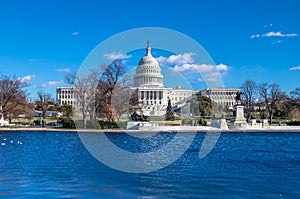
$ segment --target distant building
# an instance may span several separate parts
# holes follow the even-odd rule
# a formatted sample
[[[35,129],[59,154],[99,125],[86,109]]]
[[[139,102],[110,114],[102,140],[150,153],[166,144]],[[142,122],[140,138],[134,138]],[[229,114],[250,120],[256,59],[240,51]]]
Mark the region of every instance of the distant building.
[[[201,96],[205,96],[209,98],[220,106],[227,108],[233,107],[236,103],[236,98],[235,100],[236,94],[239,90],[240,92],[240,89],[234,88],[208,88],[206,89],[201,91]]]
[[[74,108],[77,104],[77,101],[75,96],[74,87],[57,87],[56,92],[56,100],[58,104],[62,106],[63,105],[72,105]]]

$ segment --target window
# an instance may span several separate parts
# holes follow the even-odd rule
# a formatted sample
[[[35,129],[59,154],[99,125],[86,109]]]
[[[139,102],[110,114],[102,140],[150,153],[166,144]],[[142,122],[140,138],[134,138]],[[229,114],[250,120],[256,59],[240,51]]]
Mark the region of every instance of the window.
[[[141,99],[144,99],[144,91],[141,91]]]

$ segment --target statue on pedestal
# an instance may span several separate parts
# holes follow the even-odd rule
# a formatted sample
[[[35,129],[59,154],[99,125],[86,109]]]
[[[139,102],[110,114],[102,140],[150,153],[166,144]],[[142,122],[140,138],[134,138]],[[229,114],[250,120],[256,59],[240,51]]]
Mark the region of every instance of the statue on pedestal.
[[[131,118],[130,116],[131,121],[143,121],[143,122],[148,120],[148,117],[142,114],[143,115],[140,115],[135,112],[131,115]]]
[[[247,126],[247,122],[244,116],[244,106],[242,104],[241,97],[242,93],[241,91],[237,91],[236,94],[236,98],[235,96],[236,103],[233,108],[233,114],[231,120],[229,124],[229,128],[246,128]]]
[[[237,91],[235,99],[236,99],[236,103],[237,105],[242,104],[241,97],[242,93],[243,94],[241,91]]]

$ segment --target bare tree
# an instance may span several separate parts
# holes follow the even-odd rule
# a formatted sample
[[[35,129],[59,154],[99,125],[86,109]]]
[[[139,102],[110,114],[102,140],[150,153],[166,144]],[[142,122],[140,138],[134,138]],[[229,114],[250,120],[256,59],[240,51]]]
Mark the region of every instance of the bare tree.
[[[125,73],[125,68],[123,62],[118,60],[109,64],[105,64],[101,65],[99,69],[95,69],[90,71],[84,75],[71,74],[65,75],[65,82],[69,83],[74,85],[74,90],[79,108],[83,118],[83,127],[86,128],[87,120],[88,115],[92,119],[96,119],[96,116],[101,117],[106,117],[110,120],[113,121],[115,117],[116,113],[115,109],[112,105],[112,96],[115,88],[126,83],[125,79],[123,76]],[[120,97],[124,99],[124,96],[117,95]],[[118,107],[118,110],[122,111]]]
[[[127,87],[124,87],[116,86],[113,91],[112,96],[111,104],[116,114],[118,122],[119,121],[122,115],[126,114],[128,115],[129,113],[130,103],[132,99],[132,95],[134,92],[135,91]]]
[[[282,92],[280,101],[276,103],[276,113],[278,117],[285,117],[283,118],[288,119],[289,113],[293,110],[294,106],[293,101],[286,93]]]
[[[101,99],[99,100],[103,101],[103,99],[107,102],[105,103],[110,103],[112,93],[114,89],[117,85],[118,83],[120,86],[120,82],[123,81],[121,77],[125,74],[125,69],[124,65],[122,61],[115,61],[110,64],[104,64],[100,67],[103,71],[102,75],[101,73],[101,78],[99,79],[99,83],[97,88],[103,98]]]
[[[290,92],[290,97],[289,108],[290,106],[289,113],[291,118],[294,119],[299,119],[300,117],[299,118],[300,106],[300,87],[297,88]]]
[[[34,118],[35,112],[34,103],[30,101],[29,101],[25,107],[25,115],[28,120],[29,120],[29,122]]]
[[[28,105],[27,100],[25,95],[20,95],[18,96],[12,100],[7,104],[7,107],[11,107],[12,109],[6,114],[9,121],[11,124],[12,118],[13,118],[23,114],[25,115],[27,112],[27,107]]]
[[[37,95],[38,95],[37,105],[37,109],[41,111],[42,111],[42,116],[43,120],[41,121],[42,123],[43,128],[45,125],[45,121],[47,110],[48,112],[49,105],[53,103],[53,101],[51,97],[51,94],[43,92],[44,91],[38,91]]]
[[[242,85],[241,87],[243,94],[244,97],[246,102],[245,104],[249,107],[253,105],[254,100],[257,93],[257,85],[255,81],[251,80],[246,80]]]
[[[141,109],[141,107],[139,103],[138,89],[136,89],[132,91],[129,103],[129,113],[132,113],[136,111],[140,111]]]
[[[95,98],[97,87],[99,82],[100,74],[99,72],[95,70],[91,70],[87,75],[83,76],[79,76],[76,74],[69,74],[65,76],[65,80],[67,83],[74,84],[74,91],[79,108],[82,115],[83,121],[83,128],[85,129],[87,126],[87,118],[89,114],[90,118],[94,118],[95,116]]]
[[[104,111],[113,109],[116,113],[118,121],[126,108],[128,109],[128,105],[130,97],[128,97],[130,93],[127,87],[132,81],[129,76],[125,76],[125,70],[124,61],[117,60],[109,64],[104,64],[101,66],[103,71],[102,75],[100,79],[97,87],[96,102],[96,111],[99,117],[111,114]],[[112,102],[113,94],[114,96],[114,102]],[[121,96],[120,93],[124,94],[124,96]],[[128,93],[124,93],[127,89]],[[122,99],[117,99],[120,97]],[[123,103],[119,103],[122,101]]]
[[[255,98],[257,94],[257,87],[256,83],[252,80],[247,80],[242,84],[241,88],[245,102],[245,107],[246,115],[250,117],[251,113],[253,110]]]
[[[45,119],[47,110],[51,100],[51,94],[43,92],[44,91],[38,91],[37,96],[38,94],[38,99],[37,103],[38,107],[37,106],[38,110],[42,111],[42,115],[43,119]]]
[[[5,117],[10,119],[13,115],[25,113],[25,110],[21,108],[21,106],[25,106],[27,102],[25,91],[23,90],[26,86],[26,83],[23,82],[22,79],[13,77],[11,78],[7,76],[1,76],[0,79],[0,105],[2,112],[2,113]]]
[[[274,112],[276,108],[276,103],[283,99],[285,95],[281,90],[278,84],[273,83],[273,84],[264,83],[260,83],[258,86],[258,91],[262,100],[264,103],[268,112],[269,118],[269,123],[272,124],[272,119]]]
[[[102,65],[104,71],[101,78],[102,81],[107,83],[106,86],[107,84],[106,92],[110,92],[111,93],[117,84],[120,83],[121,78],[125,73],[125,69],[123,61],[113,61],[111,64],[107,65]]]
[[[299,103],[300,99],[300,87],[297,88],[290,92],[290,94],[291,98],[298,101]]]

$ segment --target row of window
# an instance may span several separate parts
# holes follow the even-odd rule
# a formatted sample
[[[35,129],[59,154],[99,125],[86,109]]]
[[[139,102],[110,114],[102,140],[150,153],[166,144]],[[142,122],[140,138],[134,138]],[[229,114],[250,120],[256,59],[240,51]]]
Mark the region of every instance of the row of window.
[[[151,82],[155,82],[162,83],[162,78],[160,77],[140,77],[137,79],[139,79],[141,84],[150,83]]]
[[[61,101],[61,105],[65,105],[63,104],[70,105],[76,105],[76,102],[73,101],[63,100]]]
[[[163,91],[141,91],[140,96],[142,97],[140,98],[141,100],[145,99],[150,100],[159,98],[157,99],[161,100],[163,97]]]
[[[154,64],[153,61],[147,61],[141,60],[139,63],[139,65],[141,65],[150,64],[148,65]],[[151,67],[152,67],[152,66],[151,65]]]
[[[160,73],[160,71],[159,70],[151,69],[137,69],[137,73]]]
[[[72,94],[58,94],[58,99],[73,99],[76,97]]]
[[[60,90],[59,93],[64,94],[71,94],[75,91],[71,90]]]
[[[218,105],[227,106],[232,106],[236,103],[232,102],[222,102],[218,101],[216,102]]]
[[[150,100],[145,101],[147,100],[145,100],[141,102],[143,103],[141,104],[148,105],[154,105],[158,104],[161,105],[162,103],[162,102],[160,99],[159,101],[153,100],[148,101]]]
[[[212,96],[215,95],[219,96],[217,95],[225,95],[230,96],[234,95],[235,96],[236,95],[236,91],[232,92],[228,92],[227,90],[227,92],[223,91],[213,91],[207,94]]]
[[[210,96],[211,99],[216,99],[229,100],[235,100],[235,97],[229,96]]]

